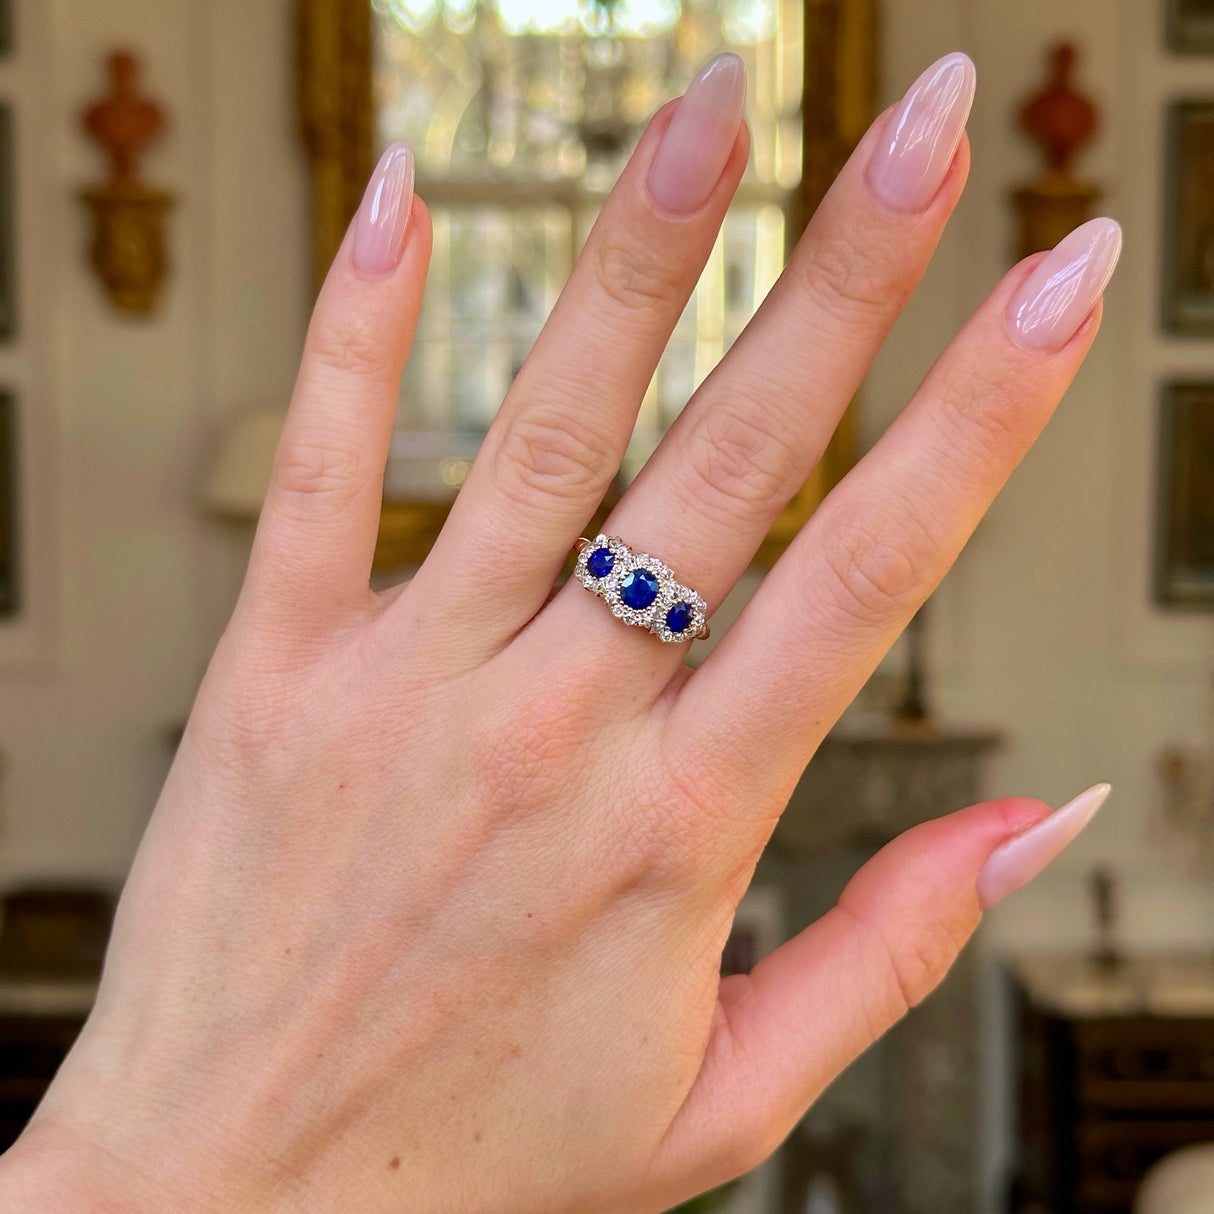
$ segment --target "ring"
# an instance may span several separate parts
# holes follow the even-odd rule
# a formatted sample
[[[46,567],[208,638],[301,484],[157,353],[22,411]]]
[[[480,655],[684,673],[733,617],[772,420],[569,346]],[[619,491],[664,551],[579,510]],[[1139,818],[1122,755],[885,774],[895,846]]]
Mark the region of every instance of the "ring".
[[[617,537],[600,534],[594,539],[580,538],[576,547],[575,575],[584,587],[605,601],[615,616],[630,625],[645,628],[666,643],[680,643],[709,637],[709,628],[705,620],[708,605],[695,591],[679,583],[670,568],[649,554],[634,552]]]

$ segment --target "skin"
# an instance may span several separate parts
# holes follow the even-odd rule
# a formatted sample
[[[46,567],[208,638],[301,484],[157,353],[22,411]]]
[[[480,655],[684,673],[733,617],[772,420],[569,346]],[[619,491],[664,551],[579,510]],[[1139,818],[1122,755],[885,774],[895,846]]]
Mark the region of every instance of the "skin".
[[[359,1209],[360,1214],[578,1214],[659,1211],[762,1161],[833,1076],[938,982],[981,917],[974,881],[992,850],[1049,814],[1041,802],[1012,798],[972,807],[905,833],[858,872],[835,909],[745,975],[720,981],[717,966],[735,907],[798,776],[824,735],[951,562],[1062,396],[1095,336],[1100,305],[1060,352],[1027,351],[1010,338],[1004,312],[1035,262],[1014,268],[958,335],[890,430],[818,510],[698,672],[683,666],[684,651],[621,625],[575,582],[551,594],[560,567],[617,469],[646,383],[709,250],[748,153],[744,129],[708,203],[688,218],[660,214],[645,184],[670,108],[658,113],[605,209],[563,297],[508,396],[433,554],[410,584],[377,594],[367,586],[397,386],[419,310],[432,233],[425,206],[415,202],[399,267],[377,278],[354,269],[348,238],[317,304],[245,586],[212,663],[120,906],[97,1008],[26,1135],[0,1162],[0,1210],[202,1214]],[[715,606],[742,572],[772,520],[815,464],[875,351],[923,273],[967,175],[965,141],[933,202],[913,216],[884,209],[865,182],[870,132],[816,215],[769,300],[672,429],[605,529],[664,559]]]

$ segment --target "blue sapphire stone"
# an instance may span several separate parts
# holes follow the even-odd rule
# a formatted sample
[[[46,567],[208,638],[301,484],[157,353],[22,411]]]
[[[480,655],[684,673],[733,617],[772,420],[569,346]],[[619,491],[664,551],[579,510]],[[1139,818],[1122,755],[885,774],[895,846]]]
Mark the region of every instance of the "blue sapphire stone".
[[[610,549],[601,546],[593,552],[587,560],[586,566],[591,575],[600,579],[607,576],[612,570],[614,563],[614,556]]]
[[[692,607],[685,602],[679,602],[670,608],[666,616],[666,625],[672,633],[680,633],[686,630],[692,621]]]
[[[658,579],[647,569],[637,568],[627,574],[620,585],[620,597],[625,606],[635,611],[640,611],[651,605],[657,596],[659,589]]]

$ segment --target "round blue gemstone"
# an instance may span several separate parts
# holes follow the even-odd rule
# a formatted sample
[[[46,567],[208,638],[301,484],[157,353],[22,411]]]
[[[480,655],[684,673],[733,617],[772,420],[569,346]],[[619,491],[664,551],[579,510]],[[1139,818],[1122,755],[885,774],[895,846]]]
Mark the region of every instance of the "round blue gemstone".
[[[614,563],[614,555],[607,547],[600,547],[593,552],[587,560],[586,566],[591,575],[597,578],[606,577],[612,570]]]
[[[645,568],[637,568],[627,574],[620,585],[620,597],[625,606],[633,610],[639,611],[651,605],[657,596],[659,589],[659,583],[656,577]]]
[[[680,633],[687,629],[692,621],[692,607],[685,602],[679,602],[670,608],[666,616],[666,623],[671,632]]]

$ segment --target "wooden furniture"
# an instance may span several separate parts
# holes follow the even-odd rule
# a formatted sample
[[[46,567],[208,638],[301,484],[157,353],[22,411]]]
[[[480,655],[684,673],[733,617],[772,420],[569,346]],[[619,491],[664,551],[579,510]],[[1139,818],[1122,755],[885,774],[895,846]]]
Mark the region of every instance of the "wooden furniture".
[[[84,1023],[96,994],[96,981],[46,980],[17,980],[0,978],[0,1151],[6,1150],[16,1139],[29,1120]]]
[[[1170,1152],[1191,1144],[1214,1141],[1214,956],[1134,956],[1112,967],[1076,955],[1018,958],[1012,967],[1019,1019],[1019,1156],[1011,1203],[1012,1214],[1131,1214],[1137,1189],[1149,1168]]]
[[[0,929],[0,1152],[19,1136],[82,1027],[94,1001],[112,916],[113,894],[104,890],[76,889],[31,889],[11,892],[3,898],[3,920]]]

